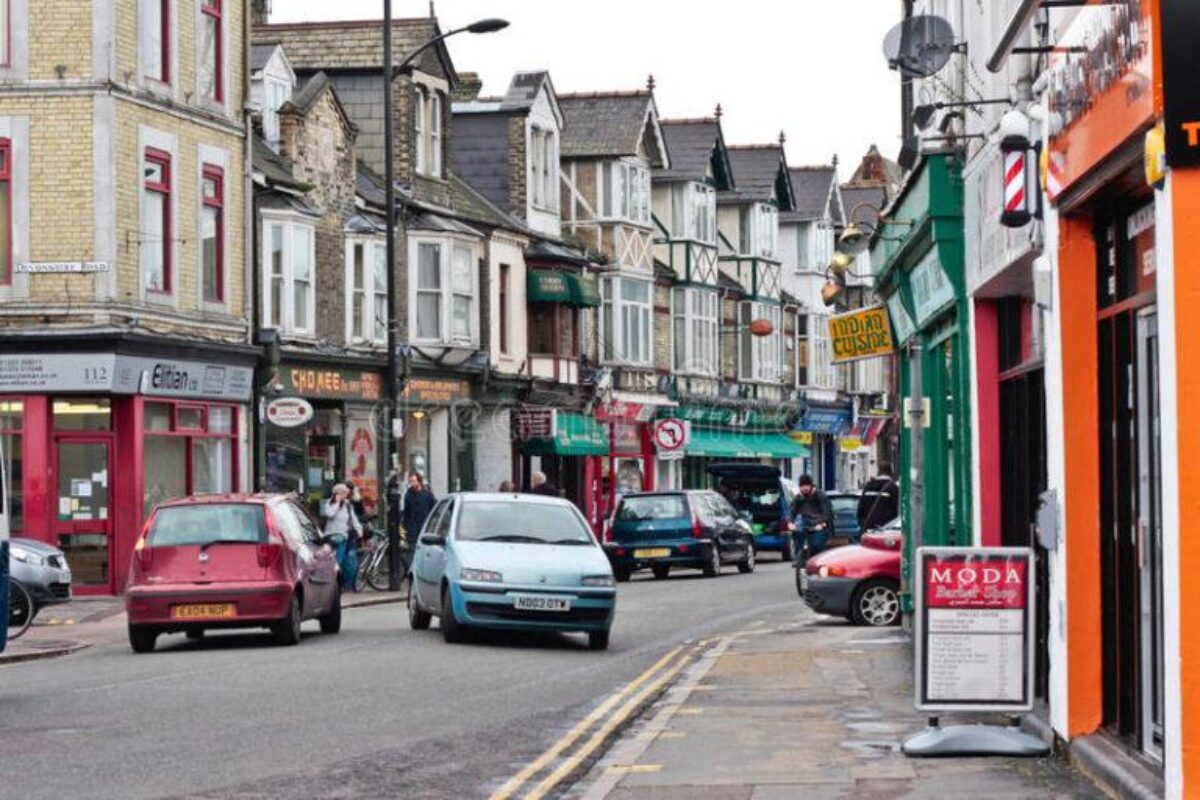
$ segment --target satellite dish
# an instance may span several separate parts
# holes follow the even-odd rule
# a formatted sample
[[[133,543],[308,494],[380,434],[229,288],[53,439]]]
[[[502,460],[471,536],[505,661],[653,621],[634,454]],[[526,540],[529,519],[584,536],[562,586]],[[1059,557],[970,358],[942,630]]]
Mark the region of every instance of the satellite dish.
[[[944,68],[952,54],[960,50],[953,28],[948,21],[941,17],[930,15],[920,15],[909,18],[891,29],[884,40],[884,53],[890,69],[898,70],[907,77],[918,78],[930,77]]]

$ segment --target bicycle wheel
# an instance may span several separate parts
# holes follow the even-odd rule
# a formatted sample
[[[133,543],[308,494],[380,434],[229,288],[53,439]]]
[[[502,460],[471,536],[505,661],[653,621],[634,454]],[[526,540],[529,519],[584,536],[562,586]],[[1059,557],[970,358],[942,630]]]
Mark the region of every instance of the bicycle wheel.
[[[384,542],[375,552],[368,570],[366,570],[365,580],[375,591],[387,591],[389,582],[388,567],[388,546]]]
[[[364,549],[359,550],[359,568],[356,575],[354,590],[361,593],[367,585],[367,574],[371,567],[375,558],[375,554],[373,550]]]
[[[10,579],[8,592],[9,616],[7,639],[11,641],[23,635],[28,629],[34,616],[35,611],[32,597],[25,586],[19,581]]]

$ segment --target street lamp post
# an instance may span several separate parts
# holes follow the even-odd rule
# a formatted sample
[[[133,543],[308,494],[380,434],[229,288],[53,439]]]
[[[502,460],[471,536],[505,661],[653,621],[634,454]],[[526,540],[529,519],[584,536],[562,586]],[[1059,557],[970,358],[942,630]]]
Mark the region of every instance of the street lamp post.
[[[395,276],[396,255],[395,250],[396,201],[395,191],[393,83],[396,77],[409,67],[421,53],[447,38],[462,32],[481,34],[498,31],[508,26],[508,21],[494,18],[483,19],[464,27],[452,30],[431,38],[406,56],[399,65],[393,66],[393,33],[391,0],[383,0],[384,12],[383,37],[384,143],[386,215],[387,303],[387,366],[385,382],[387,402],[391,410],[387,440],[390,444],[388,456],[390,468],[395,460],[400,387],[399,382],[399,344],[397,340],[397,298]],[[389,555],[389,590],[400,590],[399,531],[398,521],[387,519]]]

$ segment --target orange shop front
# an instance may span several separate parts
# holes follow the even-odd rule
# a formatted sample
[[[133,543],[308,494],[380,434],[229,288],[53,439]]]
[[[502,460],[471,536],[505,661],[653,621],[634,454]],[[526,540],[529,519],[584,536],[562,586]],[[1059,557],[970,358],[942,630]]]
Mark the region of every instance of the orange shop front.
[[[173,497],[244,490],[247,473],[247,428],[253,357],[244,365],[229,363],[237,358],[206,361],[113,353],[18,353],[0,356],[0,431],[11,484],[13,534],[57,545],[66,552],[76,595],[119,594],[126,580],[132,548],[148,514],[155,504]]]

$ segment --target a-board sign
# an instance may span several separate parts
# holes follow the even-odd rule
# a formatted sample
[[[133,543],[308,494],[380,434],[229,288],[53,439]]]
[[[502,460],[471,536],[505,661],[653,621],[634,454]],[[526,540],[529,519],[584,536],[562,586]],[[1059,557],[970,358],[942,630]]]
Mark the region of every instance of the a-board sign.
[[[1019,713],[1032,710],[1034,662],[1034,563],[1030,548],[963,548],[927,547],[918,549],[914,576],[916,621],[916,708],[921,711],[989,711]]]

